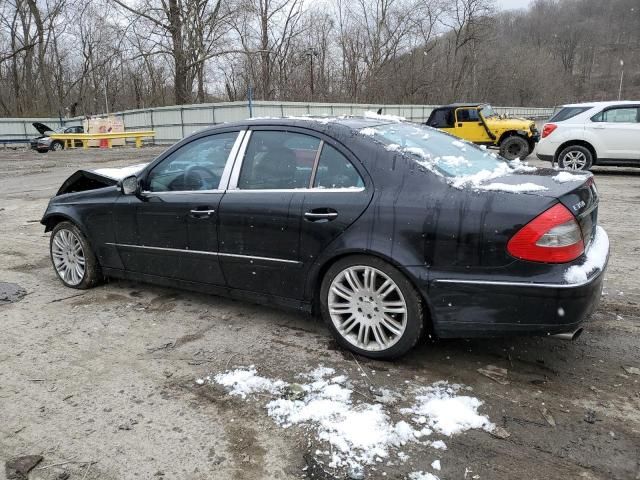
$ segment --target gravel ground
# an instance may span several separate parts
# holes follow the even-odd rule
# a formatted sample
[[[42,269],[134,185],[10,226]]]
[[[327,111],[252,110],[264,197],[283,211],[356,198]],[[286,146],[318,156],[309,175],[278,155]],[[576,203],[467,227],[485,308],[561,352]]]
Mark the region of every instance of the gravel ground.
[[[406,478],[411,471],[434,472],[442,479],[640,479],[640,374],[631,367],[640,368],[640,242],[637,234],[640,223],[640,170],[608,168],[595,172],[601,197],[600,223],[609,233],[612,250],[602,303],[576,342],[536,338],[434,341],[422,345],[405,358],[394,362],[376,362],[340,351],[321,322],[303,314],[252,305],[216,297],[115,280],[88,291],[67,290],[56,278],[48,257],[48,236],[38,222],[48,201],[63,180],[79,167],[120,166],[150,160],[163,149],[151,147],[142,149],[68,151],[43,155],[28,151],[0,151],[0,281],[20,285],[7,290],[13,302],[0,302],[0,463],[20,455],[40,455],[44,458],[30,474],[30,479],[124,479],[135,478],[200,479],[278,479],[327,477],[313,461],[313,451],[321,447],[307,430],[298,427],[280,428],[267,416],[260,396],[244,401],[211,384],[200,385],[194,380],[238,366],[254,365],[262,375],[294,382],[297,374],[324,364],[349,377],[356,391],[368,392],[370,386],[401,392],[408,388],[441,380],[468,385],[483,403],[479,410],[509,434],[508,438],[498,438],[478,429],[445,438],[446,452],[414,443],[403,447],[406,461],[383,462],[365,471],[366,478]],[[477,372],[490,364],[508,371],[501,384]],[[443,470],[434,471],[430,464],[440,458]]]

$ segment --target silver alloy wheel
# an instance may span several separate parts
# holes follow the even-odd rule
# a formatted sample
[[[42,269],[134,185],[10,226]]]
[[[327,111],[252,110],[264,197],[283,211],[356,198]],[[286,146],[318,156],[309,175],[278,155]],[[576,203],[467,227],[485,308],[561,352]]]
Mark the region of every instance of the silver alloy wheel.
[[[396,344],[404,334],[407,324],[407,305],[400,289],[390,277],[378,269],[368,266],[351,266],[340,272],[332,281],[328,294],[328,307],[331,320],[341,336],[354,346],[367,351],[379,351],[386,350]]]
[[[86,261],[81,243],[75,233],[70,230],[64,229],[58,230],[52,240],[51,249],[51,253],[55,269],[60,277],[69,285],[75,286],[81,283],[84,278],[86,270]]]
[[[583,170],[587,162],[586,156],[583,152],[574,150],[566,153],[563,159],[563,164],[564,168],[572,170]]]
[[[59,142],[54,142],[52,146],[52,149],[55,151],[60,151],[63,149],[63,145]]]

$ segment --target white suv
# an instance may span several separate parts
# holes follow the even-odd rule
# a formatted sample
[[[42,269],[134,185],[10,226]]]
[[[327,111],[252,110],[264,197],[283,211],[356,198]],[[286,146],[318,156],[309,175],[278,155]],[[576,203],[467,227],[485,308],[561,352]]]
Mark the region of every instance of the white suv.
[[[640,101],[618,101],[616,102],[598,102],[564,105],[559,108],[544,127],[536,151],[537,157],[542,160],[557,162],[561,168],[577,170],[587,170],[593,165],[640,166]]]

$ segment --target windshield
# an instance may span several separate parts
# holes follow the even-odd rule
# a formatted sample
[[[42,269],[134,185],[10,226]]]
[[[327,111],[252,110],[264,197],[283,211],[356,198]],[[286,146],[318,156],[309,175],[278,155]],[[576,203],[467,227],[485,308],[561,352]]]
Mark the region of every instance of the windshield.
[[[508,167],[507,161],[498,156],[472,144],[459,140],[452,136],[435,129],[417,124],[398,123],[377,126],[360,130],[362,134],[369,136],[385,145],[385,149],[389,151],[398,151],[412,155],[418,163],[433,171],[448,177],[457,177],[473,175],[483,171],[493,171]]]
[[[485,105],[481,107],[481,112],[483,116],[483,117],[488,118],[488,117],[497,116],[497,113],[496,113],[491,105]]]

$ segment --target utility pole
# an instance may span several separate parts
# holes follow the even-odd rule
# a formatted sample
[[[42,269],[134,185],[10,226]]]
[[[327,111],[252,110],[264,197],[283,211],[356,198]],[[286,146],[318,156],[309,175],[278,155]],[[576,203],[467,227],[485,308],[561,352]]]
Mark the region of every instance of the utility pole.
[[[622,87],[623,83],[624,69],[624,62],[621,58],[620,62],[621,70],[621,74],[619,87],[618,100],[619,102],[621,99]]]
[[[317,56],[318,54],[317,50],[314,48],[310,48],[305,51],[305,55],[309,56],[310,62],[310,100],[312,101],[313,100],[314,92],[314,67],[313,60],[314,56]]]

